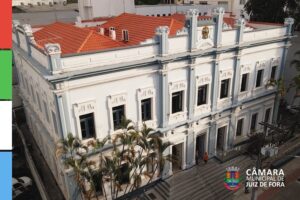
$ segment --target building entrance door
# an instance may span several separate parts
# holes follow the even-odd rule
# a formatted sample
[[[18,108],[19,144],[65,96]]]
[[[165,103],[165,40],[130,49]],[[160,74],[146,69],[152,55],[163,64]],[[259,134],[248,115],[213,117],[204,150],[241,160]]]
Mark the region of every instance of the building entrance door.
[[[199,136],[196,139],[196,147],[195,156],[196,164],[199,164],[200,160],[203,160],[203,158],[205,151],[205,142],[206,134],[203,134]]]
[[[182,143],[172,146],[172,152],[174,160],[173,162],[172,160],[172,169],[173,173],[178,171],[182,169],[182,151],[183,143]]]
[[[225,140],[226,128],[228,127],[224,126],[222,128],[221,126],[218,130],[217,135],[217,146],[216,144],[217,151],[223,151],[224,149],[224,144],[225,146],[224,141]]]

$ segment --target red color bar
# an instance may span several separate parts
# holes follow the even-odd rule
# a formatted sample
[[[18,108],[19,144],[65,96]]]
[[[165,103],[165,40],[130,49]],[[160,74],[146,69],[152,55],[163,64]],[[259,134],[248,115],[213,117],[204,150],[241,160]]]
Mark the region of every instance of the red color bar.
[[[12,0],[1,0],[0,3],[0,30],[0,49],[11,49],[12,47]]]

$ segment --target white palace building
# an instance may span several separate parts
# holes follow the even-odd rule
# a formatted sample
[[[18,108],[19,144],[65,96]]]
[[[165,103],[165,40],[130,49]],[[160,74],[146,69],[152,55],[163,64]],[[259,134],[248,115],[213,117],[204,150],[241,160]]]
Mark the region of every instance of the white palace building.
[[[101,138],[114,135],[118,130],[122,115],[134,121],[137,126],[141,126],[143,122],[160,133],[165,141],[170,141],[173,145],[167,151],[176,155],[180,161],[179,165],[168,164],[162,176],[167,177],[172,175],[174,171],[186,169],[195,165],[196,152],[201,156],[207,151],[210,157],[222,157],[240,149],[240,144],[247,139],[247,133],[261,129],[259,121],[275,121],[278,110],[277,86],[267,86],[268,83],[280,78],[285,66],[285,61],[292,34],[293,19],[287,18],[284,24],[249,23],[242,19],[236,20],[224,17],[224,8],[217,8],[212,11],[212,16],[199,16],[197,10],[189,10],[186,15],[176,14],[166,17],[143,16],[125,13],[109,19],[104,24],[93,27],[79,27],[75,25],[57,22],[53,24],[32,28],[27,24],[21,24],[17,21],[13,21],[13,53],[20,84],[20,93],[26,113],[27,123],[53,174],[67,199],[74,199],[74,185],[69,174],[65,172],[61,163],[56,160],[55,149],[57,141],[71,133],[85,141],[91,138]]]

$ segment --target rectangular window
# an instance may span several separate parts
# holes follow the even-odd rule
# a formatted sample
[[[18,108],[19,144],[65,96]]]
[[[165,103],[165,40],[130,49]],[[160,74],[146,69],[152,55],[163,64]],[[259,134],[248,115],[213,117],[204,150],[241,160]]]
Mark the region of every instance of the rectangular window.
[[[95,133],[94,118],[94,114],[92,113],[88,114],[82,115],[80,117],[80,125],[81,129],[82,139],[86,139],[90,138],[95,137]]]
[[[242,134],[243,129],[243,125],[244,119],[242,118],[243,119],[239,119],[237,123],[236,134],[236,136],[241,136]]]
[[[152,111],[151,98],[147,98],[149,99],[145,99],[141,101],[141,105],[142,117],[142,121],[144,121],[151,120],[152,118]]]
[[[273,66],[271,70],[271,75],[270,79],[273,80],[277,79],[276,78],[276,74],[277,66]]]
[[[207,5],[209,3],[206,1],[200,1],[199,4],[203,5]]]
[[[113,120],[114,130],[120,129],[121,127],[122,118],[126,117],[125,116],[125,106],[123,105],[115,107],[112,108],[113,116]]]
[[[248,75],[250,74],[246,73],[248,74],[243,74],[242,77],[241,85],[240,92],[243,92],[247,90],[247,88],[248,82],[247,84],[248,80]]]
[[[255,131],[256,130],[257,118],[258,114],[256,113],[252,115],[251,120],[250,131]]]
[[[48,110],[47,105],[45,101],[43,101],[45,112],[46,118],[48,122],[50,122]]]
[[[55,132],[58,136],[59,132],[58,134],[58,129],[56,117],[54,112],[52,110],[51,114],[52,112],[52,118],[55,131]]]
[[[199,106],[205,104],[207,104],[207,95],[208,85],[206,84],[207,85],[203,85],[198,87],[198,94],[197,105]]]
[[[176,92],[172,94],[172,113],[175,113],[183,111],[183,91],[178,91],[180,92]]]
[[[229,94],[229,83],[230,79],[224,79],[226,80],[222,80],[221,83],[220,98],[220,99],[225,98],[227,98]]]
[[[264,122],[269,122],[271,112],[271,108],[269,108],[265,111],[265,115]]]
[[[256,87],[260,87],[262,84],[263,72],[263,68],[262,70],[258,70],[257,73],[256,83]]]

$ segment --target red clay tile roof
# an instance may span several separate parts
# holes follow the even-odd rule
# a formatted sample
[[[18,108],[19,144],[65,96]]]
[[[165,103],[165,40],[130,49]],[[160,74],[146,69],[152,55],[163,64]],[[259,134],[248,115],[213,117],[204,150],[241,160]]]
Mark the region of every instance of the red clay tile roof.
[[[106,36],[100,35],[93,30],[89,30],[82,28],[77,27],[73,25],[59,22],[57,22],[52,24],[44,26],[42,29],[35,32],[33,34],[38,47],[42,49],[44,48],[45,44],[50,43],[59,43],[62,50],[62,54],[69,54],[74,53],[87,52],[124,46],[121,42],[115,41],[110,38]]]
[[[124,29],[128,30],[129,36],[129,41],[125,45],[136,45],[146,40],[154,37],[156,28],[160,26],[168,26],[170,29],[170,36],[174,36],[178,30],[182,29],[185,23],[172,18],[163,17],[159,17],[145,16],[132,14],[124,13],[107,21],[107,22],[100,26],[107,30],[111,27],[114,27],[116,31],[117,40],[122,42],[122,30]]]

